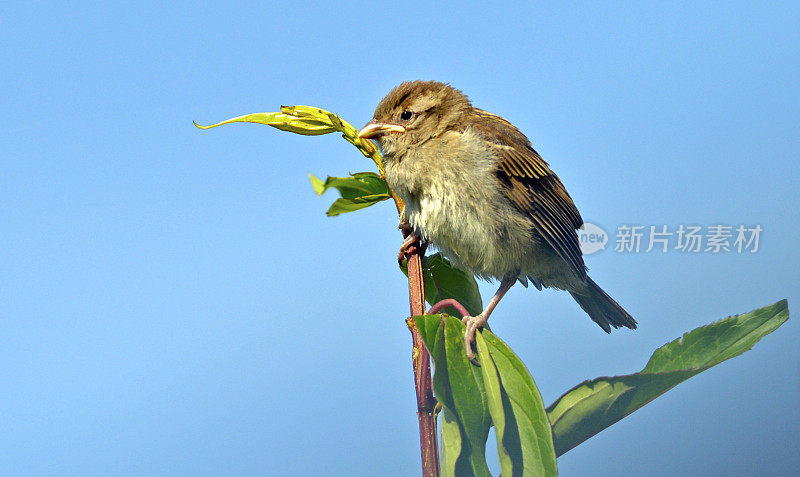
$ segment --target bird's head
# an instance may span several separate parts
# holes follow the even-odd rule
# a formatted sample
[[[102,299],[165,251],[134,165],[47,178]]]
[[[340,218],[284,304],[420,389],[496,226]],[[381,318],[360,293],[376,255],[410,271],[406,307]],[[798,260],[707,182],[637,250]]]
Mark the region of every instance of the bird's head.
[[[394,156],[401,155],[407,150],[457,127],[463,116],[472,108],[469,99],[460,91],[444,83],[433,81],[418,81],[403,82],[396,87],[378,104],[372,120],[365,125],[359,133],[359,137],[376,139],[383,155],[390,159]]]

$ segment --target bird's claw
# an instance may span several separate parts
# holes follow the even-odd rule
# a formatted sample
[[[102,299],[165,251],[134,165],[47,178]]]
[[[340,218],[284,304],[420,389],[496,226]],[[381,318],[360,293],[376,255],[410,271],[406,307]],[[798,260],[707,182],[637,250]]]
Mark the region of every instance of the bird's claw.
[[[488,320],[479,314],[478,316],[466,316],[462,318],[462,323],[464,323],[466,327],[464,339],[467,357],[472,364],[476,366],[480,366],[476,356],[473,350],[473,344],[475,341],[475,336],[478,329],[479,328],[485,325]]]
[[[420,236],[409,227],[401,227],[405,236],[405,238],[400,247],[397,258],[400,265],[402,265],[403,260],[412,254],[417,253],[423,255],[428,245],[421,240]]]

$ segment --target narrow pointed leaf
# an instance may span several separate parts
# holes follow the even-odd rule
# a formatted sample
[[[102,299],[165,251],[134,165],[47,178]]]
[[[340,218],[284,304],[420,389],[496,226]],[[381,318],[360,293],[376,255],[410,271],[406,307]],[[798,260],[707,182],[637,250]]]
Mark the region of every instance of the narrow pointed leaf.
[[[547,410],[553,432],[556,454],[561,455],[654,399],[683,381],[726,360],[739,355],[748,350],[763,337],[776,329],[788,319],[788,305],[786,299],[748,313],[727,318],[696,329],[656,350],[643,370],[638,373],[622,376],[597,378],[580,384],[557,399]]]
[[[366,157],[372,160],[378,168],[379,172],[384,173],[384,167],[382,158],[375,146],[369,139],[358,137],[358,130],[335,114],[320,108],[309,106],[297,105],[295,106],[281,106],[281,112],[255,113],[232,118],[209,126],[203,126],[194,121],[195,126],[202,129],[208,129],[235,122],[249,122],[268,125],[282,130],[304,135],[320,135],[335,132],[341,132],[343,138],[353,145]]]
[[[641,373],[664,372],[712,366],[743,353],[748,350],[764,336],[772,332],[788,319],[788,300],[782,300],[774,304],[740,315],[735,315],[696,329],[669,343],[656,350]]]
[[[208,129],[236,122],[245,122],[269,125],[282,130],[304,135],[318,135],[327,134],[338,130],[328,121],[323,121],[311,118],[300,118],[280,112],[272,112],[270,113],[257,113],[249,114],[233,118],[214,124],[206,126],[202,126],[195,122],[195,126],[202,129]]]

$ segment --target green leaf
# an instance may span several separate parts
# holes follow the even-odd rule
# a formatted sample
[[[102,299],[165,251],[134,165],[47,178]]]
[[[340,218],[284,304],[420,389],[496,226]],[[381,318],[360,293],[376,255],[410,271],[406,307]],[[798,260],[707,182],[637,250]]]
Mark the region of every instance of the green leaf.
[[[445,440],[443,444],[445,459],[442,468],[445,476],[491,476],[485,458],[485,447],[491,422],[480,370],[468,361],[464,347],[463,336],[465,328],[461,321],[448,315],[427,315],[414,318],[415,324],[434,362],[435,370],[433,381],[433,391],[445,410],[445,425],[448,433],[442,435]],[[458,433],[454,433],[457,425]]]
[[[456,466],[462,451],[462,436],[459,424],[456,418],[448,408],[442,408],[442,415],[441,427],[442,437],[442,450],[440,458],[440,467],[443,476],[458,476]],[[465,462],[462,459],[462,466],[467,472],[469,468],[464,466]]]
[[[328,177],[323,181],[309,174],[312,182],[312,186],[317,194],[321,195],[330,188],[334,188],[338,190],[343,198],[354,198],[371,195],[389,194],[389,188],[385,181],[377,174],[369,172],[352,173],[350,177]]]
[[[473,275],[456,268],[439,252],[423,259],[423,264],[426,294],[426,299],[432,304],[447,298],[454,298],[466,308],[473,317],[479,314],[483,308],[478,285]],[[455,316],[459,316],[456,312]]]
[[[505,343],[488,330],[484,330],[476,335],[480,361],[492,419],[495,427],[502,472],[503,476],[557,475],[557,465],[550,425],[541,396],[529,372],[522,362]]]
[[[388,185],[379,175],[369,172],[354,173],[349,177],[328,177],[323,181],[314,176],[309,174],[313,189],[320,196],[331,187],[339,191],[341,198],[337,199],[327,211],[327,215],[332,216],[361,209],[390,198]]]
[[[456,268],[439,252],[430,256],[424,256],[422,262],[426,302],[432,305],[444,299],[453,298],[463,305],[474,317],[483,310],[482,301],[477,282],[473,275]],[[442,311],[453,316],[461,316],[454,308],[449,307]],[[405,259],[401,265],[402,272],[407,275],[407,264]]]
[[[203,126],[194,121],[195,126],[201,129],[208,129],[236,122],[247,122],[268,125],[282,130],[305,135],[320,135],[335,132],[341,132],[348,141],[355,144],[357,140],[357,129],[333,113],[315,107],[300,105],[294,106],[281,106],[281,112],[259,113],[253,113],[233,118],[207,126]]]
[[[214,124],[207,126],[202,126],[195,122],[195,126],[201,129],[208,129],[236,122],[245,122],[269,125],[278,129],[304,135],[319,135],[326,134],[337,131],[337,130],[327,117],[322,118],[310,117],[302,118],[294,116],[281,112],[273,112],[269,113],[257,113],[249,114],[233,118]]]
[[[556,454],[561,455],[587,439],[643,406],[681,382],[726,360],[739,355],[748,350],[763,337],[776,329],[788,319],[788,305],[785,299],[774,304],[742,315],[730,317],[694,330],[656,350],[642,371],[634,374],[614,377],[603,377],[581,383],[557,399],[547,410],[553,432]]]
[[[497,435],[498,449],[503,475],[556,475],[557,471],[550,426],[541,397],[527,369],[507,345],[488,330],[478,333],[476,337],[481,367],[474,366],[467,360],[463,338],[466,329],[459,319],[445,315],[429,315],[414,318],[415,324],[434,362],[433,390],[444,411],[442,426],[442,470],[444,475],[489,475],[485,460],[485,447],[490,427],[493,422]]]
[[[741,315],[729,317],[694,330],[656,350],[641,373],[655,373],[703,367],[708,368],[747,351],[764,336],[775,330],[788,319],[788,300],[782,300],[774,304]]]
[[[195,126],[201,129],[209,129],[222,125],[237,122],[249,122],[268,125],[282,130],[305,135],[320,135],[338,131],[342,133],[343,138],[356,147],[365,156],[371,159],[383,175],[384,169],[382,157],[375,146],[370,140],[359,138],[357,129],[334,113],[319,108],[308,106],[298,105],[296,106],[281,106],[281,112],[255,113],[232,118],[209,126],[203,126],[194,121]]]
[[[294,117],[314,120],[335,126],[330,120],[328,112],[319,108],[302,105],[297,105],[293,106],[281,106],[281,112]]]
[[[326,213],[329,216],[336,216],[344,213],[351,212],[365,208],[390,198],[388,194],[386,195],[373,195],[350,199],[345,199],[341,198],[336,200],[331,206]]]
[[[503,438],[507,431],[510,431],[513,426],[510,422],[506,429],[506,409],[503,391],[497,369],[484,339],[481,333],[476,333],[476,342],[479,360],[491,418],[496,431],[498,454],[502,475],[514,475],[514,466],[518,463],[518,468],[522,470],[522,450],[517,446],[511,449],[504,445]]]

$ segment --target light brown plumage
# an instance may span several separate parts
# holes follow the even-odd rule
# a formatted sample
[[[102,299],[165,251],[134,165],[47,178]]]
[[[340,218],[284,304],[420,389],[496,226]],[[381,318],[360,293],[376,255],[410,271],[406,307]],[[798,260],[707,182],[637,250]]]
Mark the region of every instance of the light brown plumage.
[[[443,83],[432,81],[404,82],[394,89],[379,103],[372,120],[360,132],[361,137],[376,138],[385,160],[387,182],[405,202],[408,222],[419,236],[440,249],[455,265],[480,277],[501,279],[500,289],[483,312],[476,317],[466,317],[468,342],[476,328],[483,325],[503,295],[517,279],[525,285],[529,279],[538,287],[553,287],[569,291],[582,308],[607,332],[613,327],[637,328],[635,320],[588,277],[576,233],[584,222],[562,183],[532,146],[528,138],[507,120],[473,106],[463,93]]]

